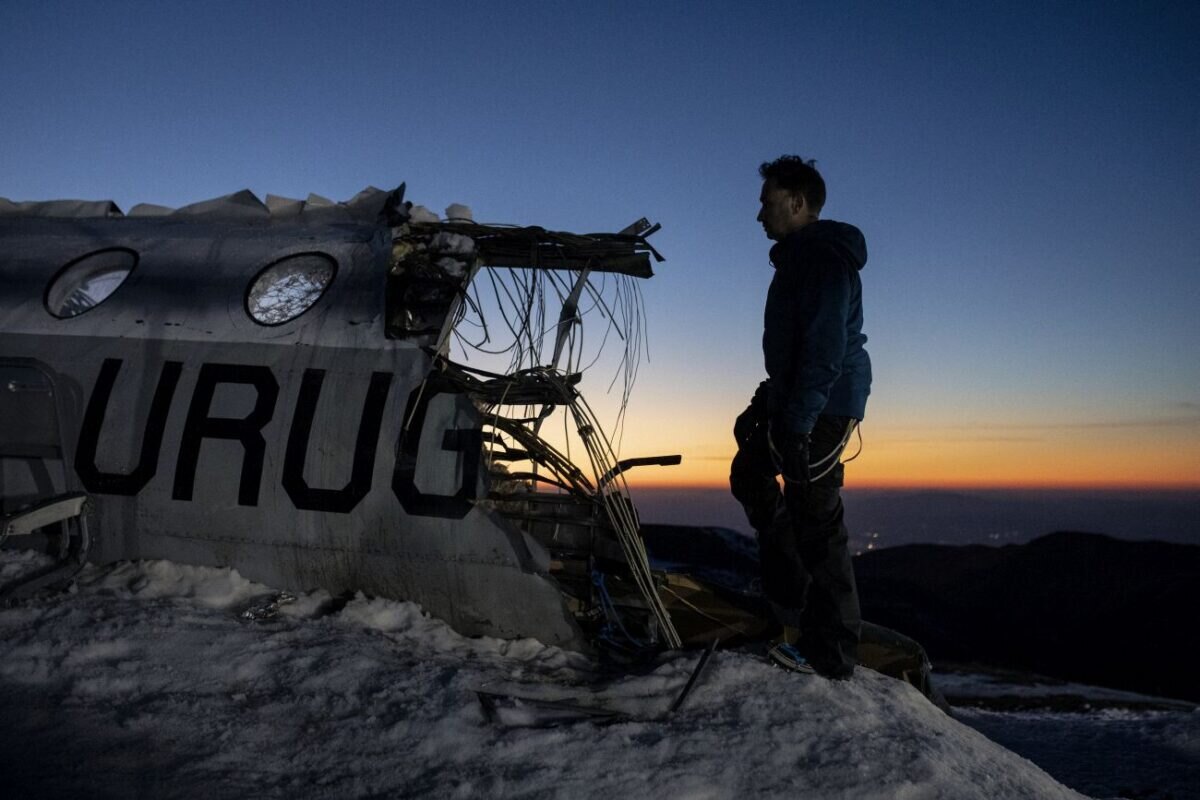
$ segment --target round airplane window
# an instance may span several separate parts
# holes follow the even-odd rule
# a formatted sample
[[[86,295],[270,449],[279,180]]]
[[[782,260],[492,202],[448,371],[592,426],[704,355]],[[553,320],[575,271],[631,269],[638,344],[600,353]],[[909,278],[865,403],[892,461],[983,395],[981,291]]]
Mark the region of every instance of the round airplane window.
[[[88,311],[102,303],[119,288],[138,263],[138,256],[135,251],[125,248],[107,248],[89,253],[70,262],[60,270],[47,288],[44,300],[47,312],[60,319],[72,318]]]
[[[336,270],[336,261],[328,255],[310,252],[288,256],[272,263],[259,272],[250,285],[246,297],[246,309],[251,318],[262,325],[273,326],[290,322],[312,307],[320,298],[331,283]]]

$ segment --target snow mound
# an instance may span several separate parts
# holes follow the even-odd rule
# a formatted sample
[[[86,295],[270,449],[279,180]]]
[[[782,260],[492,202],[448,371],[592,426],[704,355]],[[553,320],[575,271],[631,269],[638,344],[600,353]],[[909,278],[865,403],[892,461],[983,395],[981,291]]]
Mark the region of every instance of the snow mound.
[[[200,605],[215,609],[228,609],[270,591],[268,587],[246,580],[235,570],[183,565],[163,560],[122,562],[101,570],[90,570],[79,582],[95,592],[114,594],[125,599],[136,597],[141,599],[180,598],[193,599]]]
[[[248,623],[238,616],[243,607],[274,593],[234,572],[154,561],[86,567],[75,592],[0,609],[0,703],[6,710],[0,741],[0,768],[13,795],[334,797],[359,796],[500,797],[634,797],[715,798],[753,796],[845,798],[1080,798],[1038,768],[938,710],[908,685],[865,670],[843,683],[783,672],[745,653],[718,652],[684,708],[668,721],[655,721],[686,681],[698,654],[668,654],[640,675],[603,676],[586,657],[530,641],[462,637],[412,604],[357,596],[340,605],[322,591],[288,599],[266,623]],[[486,721],[474,690],[498,686],[547,695],[589,695],[644,718],[605,726],[584,722],[552,729],[499,727]],[[29,554],[0,550],[0,574],[9,576],[38,565]]]
[[[420,223],[435,223],[440,221],[438,215],[422,205],[414,205],[409,212],[409,217],[410,221]]]

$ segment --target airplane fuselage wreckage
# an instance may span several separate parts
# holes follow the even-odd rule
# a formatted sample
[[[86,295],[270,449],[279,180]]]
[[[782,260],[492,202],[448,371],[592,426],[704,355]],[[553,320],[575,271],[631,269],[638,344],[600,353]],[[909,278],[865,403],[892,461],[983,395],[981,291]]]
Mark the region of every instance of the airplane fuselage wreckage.
[[[529,638],[577,649],[654,650],[756,638],[768,628],[765,605],[754,584],[757,554],[751,540],[720,529],[641,525],[623,476],[628,468],[678,463],[678,456],[620,459],[579,389],[581,374],[597,355],[583,347],[583,317],[598,317],[606,328],[589,337],[623,349],[618,369],[627,396],[641,354],[643,309],[636,281],[651,277],[652,227],[643,220],[618,233],[582,235],[435,217],[403,200],[404,186],[392,192],[368,189],[346,203],[268,197],[265,205],[248,191],[178,209],[138,206],[125,216],[109,201],[0,202],[0,535],[8,546],[40,546],[61,558],[55,567],[4,590],[11,598],[61,585],[82,563],[154,558],[235,569],[248,578],[286,590],[356,591],[417,602],[464,634]],[[873,665],[928,688],[928,666],[915,643],[869,625],[863,652],[878,652]]]

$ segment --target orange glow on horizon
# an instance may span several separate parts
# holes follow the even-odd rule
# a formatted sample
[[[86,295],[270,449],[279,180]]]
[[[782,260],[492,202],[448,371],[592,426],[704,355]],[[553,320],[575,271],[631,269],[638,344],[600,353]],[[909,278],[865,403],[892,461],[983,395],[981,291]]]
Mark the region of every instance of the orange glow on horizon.
[[[897,407],[886,408],[866,421],[849,444],[846,456],[858,456],[846,464],[846,486],[852,489],[968,489],[1200,491],[1200,417],[1114,415],[1107,423],[1083,411],[1064,410],[1053,416],[1031,412],[981,415],[986,422],[973,423],[962,412],[916,413]],[[669,467],[649,466],[632,469],[625,476],[632,489],[728,489],[729,468],[736,448],[731,429],[739,403],[700,393],[687,405],[662,397],[627,417],[618,457],[627,458],[678,453],[683,463]]]
[[[868,436],[860,458],[846,465],[846,485],[852,489],[1016,489],[1200,491],[1200,441],[1163,434],[1104,432],[1040,431],[989,438],[961,431],[923,436],[897,436],[878,431]],[[690,452],[683,448],[683,463],[673,467],[647,467],[630,470],[625,479],[635,489],[728,489],[728,473],[734,449],[723,442],[694,441]],[[638,447],[639,453],[673,451],[661,446]]]
[[[1086,482],[1063,482],[971,481],[935,481],[919,482],[912,480],[880,481],[860,481],[848,476],[845,489],[900,490],[1031,490],[1124,491],[1178,491],[1183,492],[1200,491],[1200,482],[1145,482],[1137,483],[1128,481]],[[630,477],[628,483],[632,490],[729,490],[728,478],[712,481],[640,481]]]

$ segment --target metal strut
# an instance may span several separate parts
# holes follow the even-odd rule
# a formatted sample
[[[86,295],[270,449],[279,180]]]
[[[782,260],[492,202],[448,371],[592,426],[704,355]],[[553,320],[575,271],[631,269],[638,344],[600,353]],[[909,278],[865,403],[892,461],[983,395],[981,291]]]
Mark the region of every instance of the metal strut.
[[[52,497],[31,506],[0,517],[0,546],[11,536],[29,535],[50,525],[63,523],[64,534],[60,543],[57,563],[49,567],[0,587],[0,598],[19,598],[28,597],[45,588],[66,583],[82,569],[91,546],[91,538],[86,524],[90,503],[88,494],[77,492]],[[75,530],[71,531],[71,521]]]

